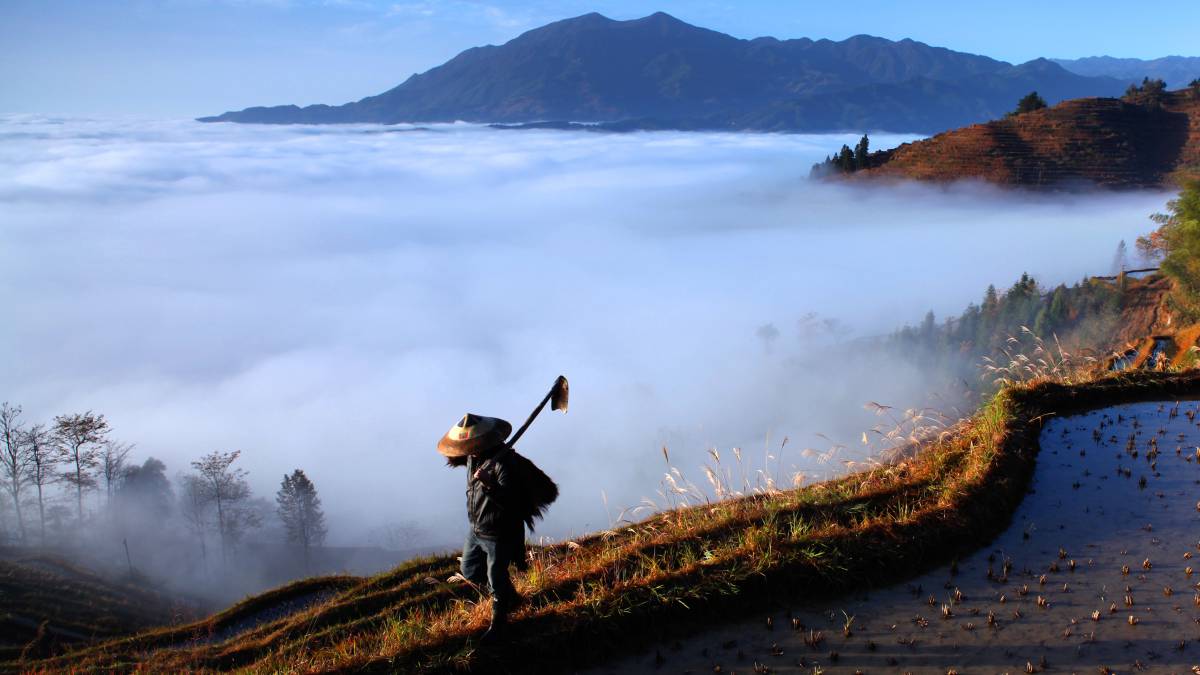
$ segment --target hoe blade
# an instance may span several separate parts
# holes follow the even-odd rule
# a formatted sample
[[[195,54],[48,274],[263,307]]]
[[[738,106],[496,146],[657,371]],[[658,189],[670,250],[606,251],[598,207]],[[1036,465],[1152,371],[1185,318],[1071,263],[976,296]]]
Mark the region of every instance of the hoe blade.
[[[567,412],[569,399],[569,388],[567,379],[560,375],[555,382],[551,394],[551,409]]]

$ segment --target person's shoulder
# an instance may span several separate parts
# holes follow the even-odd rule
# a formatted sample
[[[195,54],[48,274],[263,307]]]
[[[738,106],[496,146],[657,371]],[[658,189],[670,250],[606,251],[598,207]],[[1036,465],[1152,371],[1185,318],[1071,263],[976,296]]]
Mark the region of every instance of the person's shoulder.
[[[506,469],[517,469],[523,466],[530,461],[515,450],[509,450],[497,456],[496,463],[500,466]]]

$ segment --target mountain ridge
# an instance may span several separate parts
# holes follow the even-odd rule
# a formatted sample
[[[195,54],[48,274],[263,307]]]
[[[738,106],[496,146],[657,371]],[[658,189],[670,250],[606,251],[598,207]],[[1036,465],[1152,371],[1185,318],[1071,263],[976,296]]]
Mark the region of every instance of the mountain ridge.
[[[1187,86],[1191,81],[1200,78],[1200,57],[1192,57],[1172,55],[1153,59],[1122,58],[1107,56],[1096,56],[1073,59],[1052,59],[1055,63],[1074,73],[1087,76],[1106,76],[1124,80],[1130,83],[1139,83],[1145,78],[1162,79],[1172,88]]]
[[[503,44],[474,47],[379,94],[341,105],[251,107],[200,120],[252,123],[427,123],[463,121],[480,123],[583,122],[618,123],[628,128],[725,129],[771,131],[831,131],[871,129],[930,132],[994,117],[1011,107],[1016,97],[1035,89],[1052,102],[1084,95],[1118,95],[1126,83],[1116,79],[1080,76],[1046,59],[1019,65],[935,46],[909,39],[897,41],[861,34],[840,41],[762,37],[745,40],[689,24],[661,11],[639,19],[620,21],[595,13],[558,21],[525,32]],[[885,95],[876,103],[870,94],[877,89]]]

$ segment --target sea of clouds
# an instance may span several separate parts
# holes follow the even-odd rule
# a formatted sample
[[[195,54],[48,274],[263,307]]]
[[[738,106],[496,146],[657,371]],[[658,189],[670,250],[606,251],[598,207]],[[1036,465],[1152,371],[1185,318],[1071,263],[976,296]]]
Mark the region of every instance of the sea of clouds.
[[[6,319],[0,332],[0,399],[23,404],[30,420],[90,409],[107,415],[117,437],[166,462],[172,475],[208,451],[241,449],[256,493],[271,496],[284,472],[303,467],[322,493],[334,543],[362,543],[369,528],[390,521],[417,521],[434,543],[453,542],[464,532],[463,474],[445,467],[433,448],[440,435],[465,411],[502,416],[518,425],[560,372],[573,384],[569,415],[543,413],[520,446],[559,482],[563,493],[540,532],[557,538],[608,526],[622,508],[656,496],[666,466],[661,450],[697,482],[708,449],[778,455],[778,473],[830,471],[802,455],[841,442],[853,448],[873,417],[861,407],[868,400],[905,405],[924,401],[931,381],[909,364],[873,350],[839,349],[837,342],[886,333],[933,310],[941,318],[979,299],[987,285],[1007,286],[1026,270],[1048,285],[1108,272],[1117,242],[1145,232],[1168,196],[1159,193],[1027,194],[974,185],[948,187],[826,184],[807,180],[810,165],[857,137],[720,133],[503,131],[464,125],[412,128],[203,125],[193,121],[0,117],[0,298]],[[876,134],[873,147],[890,147],[911,138]]]

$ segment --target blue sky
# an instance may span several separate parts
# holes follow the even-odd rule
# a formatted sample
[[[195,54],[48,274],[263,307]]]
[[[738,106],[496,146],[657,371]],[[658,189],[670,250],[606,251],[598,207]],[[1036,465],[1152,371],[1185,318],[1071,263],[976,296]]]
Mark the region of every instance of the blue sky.
[[[340,103],[378,93],[475,45],[500,43],[543,23],[595,10],[621,20],[663,10],[692,23],[742,37],[771,36],[841,39],[861,32],[896,39],[908,37],[932,44],[1018,62],[1041,56],[1069,58],[1102,54],[1146,59],[1171,54],[1200,55],[1195,29],[1200,23],[1200,2],[1189,0],[1151,2],[1010,0],[1001,4],[942,0],[906,3],[872,0],[829,2],[736,1],[524,0],[514,2],[462,0],[0,0],[0,112],[193,116],[260,104]]]

